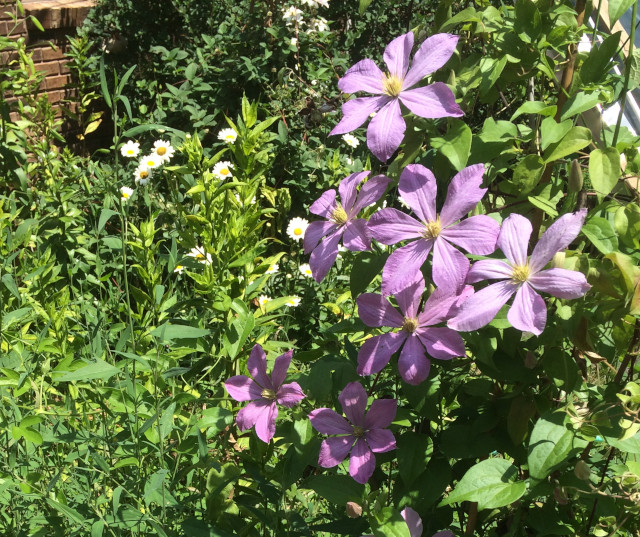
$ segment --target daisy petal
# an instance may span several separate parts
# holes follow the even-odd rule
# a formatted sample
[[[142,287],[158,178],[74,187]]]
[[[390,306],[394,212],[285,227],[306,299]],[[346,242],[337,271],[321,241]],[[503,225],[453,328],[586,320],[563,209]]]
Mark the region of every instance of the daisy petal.
[[[368,396],[363,386],[358,382],[351,382],[344,388],[338,397],[338,399],[347,418],[354,426],[364,426],[364,417]]]
[[[425,348],[418,337],[416,335],[412,335],[407,338],[407,342],[403,348],[398,361],[398,369],[403,380],[409,384],[414,385],[419,384],[428,377],[430,369],[430,363],[425,354]]]
[[[478,329],[490,323],[501,308],[517,290],[517,286],[508,280],[495,283],[477,292],[466,300],[459,309],[455,317],[449,320],[447,324],[449,327],[457,331],[469,331]]]
[[[435,240],[432,271],[432,277],[434,282],[439,288],[457,290],[461,290],[464,285],[469,269],[470,263],[466,256],[449,244],[444,238],[439,237]]]
[[[411,67],[406,76],[404,82],[404,87],[409,88],[421,81],[423,78],[441,68],[447,62],[454,52],[458,41],[458,36],[444,33],[440,33],[427,38],[422,44],[414,56]]]
[[[355,440],[355,436],[349,435],[350,436],[333,437],[323,440],[321,445],[318,463],[321,467],[330,468],[338,465],[346,458],[350,451]]]
[[[365,417],[364,427],[367,429],[383,429],[389,427],[396,415],[397,409],[397,399],[375,399],[372,403]]]
[[[547,314],[546,305],[542,297],[532,289],[530,285],[524,283],[517,292],[513,303],[507,315],[507,318],[514,328],[537,335],[541,334],[545,327]]]
[[[233,399],[239,402],[251,400],[260,399],[261,397],[262,388],[252,379],[244,375],[239,375],[229,378],[225,383],[225,387]]]
[[[388,363],[392,355],[401,347],[407,336],[407,332],[401,331],[399,332],[392,332],[373,337],[365,341],[358,354],[358,362],[357,373],[362,376],[375,374],[381,371]]]
[[[365,97],[353,99],[348,101],[342,105],[342,109],[343,117],[340,121],[329,134],[332,135],[344,134],[352,131],[358,128],[368,119],[370,115],[378,110],[390,101],[391,97],[385,95],[377,97]]]
[[[266,368],[267,364],[266,359],[266,354],[260,345],[256,344],[251,351],[249,359],[247,363],[247,367],[252,377],[262,388],[273,389],[273,385],[269,377],[266,372]]]
[[[369,480],[375,469],[375,457],[363,438],[359,438],[356,442],[351,451],[349,468],[349,472],[352,478],[357,482],[363,484]]]
[[[434,358],[442,360],[447,360],[465,355],[465,347],[463,339],[458,332],[446,327],[430,327],[423,329],[419,329],[416,333],[426,348],[428,355]]]
[[[406,166],[400,177],[398,188],[400,195],[405,202],[422,221],[426,223],[436,221],[436,209],[437,183],[432,171],[419,164],[413,164]]]
[[[376,428],[367,432],[365,435],[366,442],[373,453],[381,453],[390,451],[396,449],[396,442],[393,433],[387,429]]]
[[[448,188],[446,199],[441,211],[440,216],[443,227],[447,227],[467,215],[477,204],[488,190],[485,188],[480,188],[483,180],[484,168],[484,164],[476,164],[465,168],[455,175]]]
[[[556,252],[563,250],[577,237],[584,223],[587,213],[587,209],[583,209],[575,213],[569,213],[562,216],[547,229],[536,245],[532,253],[530,261],[530,265],[532,272],[537,272],[543,268],[552,258]]]
[[[591,287],[587,282],[586,277],[580,272],[558,268],[553,268],[536,273],[527,280],[536,290],[545,292],[557,297],[565,299],[574,299],[582,297]]]
[[[396,209],[390,208],[385,208],[373,214],[368,222],[368,227],[373,237],[379,242],[386,245],[391,245],[403,240],[413,239],[421,237],[425,229],[424,225],[414,218]]]
[[[322,193],[322,195],[310,206],[309,211],[312,213],[327,219],[330,218],[336,206],[336,192],[333,188]]]
[[[371,233],[367,226],[367,221],[363,219],[355,219],[345,224],[343,239],[343,244],[346,249],[353,251],[367,251],[371,249]]]
[[[411,31],[392,40],[387,46],[384,53],[384,61],[390,74],[399,78],[403,79],[408,69],[410,55],[413,47],[414,36]]]
[[[310,412],[308,416],[313,427],[319,432],[323,434],[351,434],[353,431],[353,427],[345,418],[329,408],[320,408]]]
[[[359,91],[363,91],[374,94],[382,94],[384,90],[382,83],[385,75],[371,59],[363,59],[352,66],[338,82],[338,86],[341,91],[345,93],[355,93]]]
[[[277,357],[275,360],[271,376],[273,387],[277,391],[284,381],[291,362],[293,352],[294,351],[290,350],[285,353]]]
[[[384,326],[400,328],[402,326],[404,319],[394,307],[382,295],[373,293],[366,293],[361,295],[357,298],[358,314],[363,323],[371,327],[380,327]]]
[[[394,98],[380,109],[370,122],[367,131],[367,145],[370,151],[382,162],[386,162],[395,152],[403,141],[406,125],[402,115],[398,99]]]
[[[436,82],[427,86],[415,89],[402,91],[399,96],[400,101],[415,115],[425,118],[460,117],[465,114],[457,104],[453,93],[447,85],[441,82]]]
[[[478,215],[467,218],[448,228],[442,230],[440,236],[471,253],[477,255],[487,255],[495,252],[498,237],[500,232],[500,226],[497,221],[486,215]]]
[[[422,239],[410,243],[394,251],[387,260],[383,269],[382,280],[382,289],[383,295],[395,294],[409,285],[417,279],[422,266],[426,260],[430,251],[434,241]]]
[[[503,221],[499,237],[497,243],[498,247],[503,251],[507,258],[513,265],[520,266],[525,266],[527,263],[527,252],[529,241],[532,231],[532,225],[528,219],[518,214],[511,214]]]

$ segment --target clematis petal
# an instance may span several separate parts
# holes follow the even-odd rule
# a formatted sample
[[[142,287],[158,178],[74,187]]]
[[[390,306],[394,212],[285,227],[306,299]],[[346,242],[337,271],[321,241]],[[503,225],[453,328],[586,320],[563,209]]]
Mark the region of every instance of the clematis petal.
[[[300,401],[306,397],[306,396],[297,382],[292,382],[281,386],[277,393],[277,402],[282,405],[289,408],[297,405]]]
[[[428,75],[434,72],[444,66],[455,51],[458,40],[458,36],[444,33],[432,35],[424,41],[414,56],[411,66],[404,80],[404,87],[409,88],[416,84]]]
[[[369,431],[365,434],[365,438],[368,445],[372,452],[377,453],[384,453],[396,449],[396,442],[393,433],[387,429],[376,428]]]
[[[410,55],[413,47],[414,36],[411,31],[392,40],[387,46],[384,53],[384,60],[389,73],[403,80],[408,69]]]
[[[375,399],[372,403],[365,417],[364,427],[367,429],[383,429],[389,427],[396,415],[397,409],[397,399]]]
[[[413,164],[405,167],[399,179],[398,190],[403,200],[424,223],[435,222],[437,217],[436,210],[437,182],[432,172],[425,167],[419,164]]]
[[[371,249],[371,233],[367,226],[367,221],[363,219],[355,219],[345,224],[344,228],[343,243],[344,247],[351,251],[366,251]]]
[[[255,426],[256,433],[259,439],[268,444],[275,434],[275,424],[278,413],[278,409],[275,402],[271,402],[258,417]]]
[[[370,171],[364,171],[351,174],[345,178],[340,182],[339,189],[342,207],[349,214],[354,204],[358,194],[357,186],[369,175]]]
[[[387,260],[383,269],[382,280],[382,291],[383,295],[395,294],[405,288],[417,279],[422,266],[426,260],[434,241],[422,239],[410,243],[394,251]]]
[[[452,309],[457,303],[461,296],[457,294],[452,290],[444,288],[436,288],[430,295],[425,303],[423,311],[418,316],[419,327],[425,327],[441,323],[451,316],[450,313]]]
[[[365,388],[358,382],[349,382],[339,395],[338,399],[347,418],[354,426],[364,426],[364,416],[368,398]]]
[[[514,285],[510,280],[506,280],[492,284],[485,288],[480,290],[470,297],[463,303],[455,317],[449,320],[447,326],[457,331],[469,331],[478,329],[490,323],[501,308],[517,290],[517,285]]]
[[[261,394],[262,388],[252,379],[244,375],[239,375],[229,378],[225,383],[225,387],[232,398],[239,402],[258,399],[261,398]]]
[[[272,402],[261,398],[260,400],[254,401],[248,404],[239,411],[236,417],[236,424],[241,431],[247,430],[254,426],[262,414],[269,411],[268,410]]]
[[[396,209],[390,208],[385,208],[373,214],[368,222],[368,227],[373,237],[379,242],[386,245],[391,245],[403,240],[412,239],[421,237],[425,229],[424,225],[414,218]]]
[[[546,230],[536,245],[532,253],[530,260],[530,265],[532,272],[539,272],[550,261],[556,252],[563,250],[568,247],[573,240],[577,237],[584,223],[587,213],[587,209],[583,209],[575,213],[569,213],[562,216],[550,226]]]
[[[553,296],[565,299],[574,299],[582,297],[591,287],[587,282],[585,275],[579,272],[560,268],[551,268],[553,269],[544,270],[533,275],[528,280],[531,286],[537,290],[551,294]]]
[[[472,265],[467,276],[467,283],[475,283],[487,279],[500,279],[511,278],[514,269],[505,262],[501,260],[487,259],[483,260],[479,260]]]
[[[398,328],[402,326],[404,320],[402,316],[388,301],[386,298],[381,295],[373,293],[364,293],[357,298],[358,314],[363,323],[371,327],[377,327],[386,326]]]
[[[275,359],[274,365],[272,371],[271,378],[274,389],[277,391],[284,381],[292,359],[293,350],[289,350]]]
[[[383,106],[371,120],[367,129],[367,145],[370,151],[382,162],[386,162],[394,153],[403,141],[406,125],[402,115],[399,102],[397,98],[393,98]]]
[[[371,477],[375,469],[375,457],[366,442],[363,438],[359,438],[351,450],[349,468],[349,472],[352,478],[358,483],[365,484]]]
[[[466,216],[478,203],[487,191],[487,188],[480,188],[483,180],[484,168],[484,164],[476,164],[465,168],[456,174],[449,185],[445,202],[440,213],[442,225],[446,227]]]
[[[267,365],[265,352],[259,344],[256,344],[253,348],[247,363],[247,367],[253,379],[263,388],[274,389],[272,382],[266,372],[266,367]]]
[[[338,254],[338,244],[342,235],[343,229],[338,229],[330,235],[324,238],[320,244],[315,248],[311,254],[309,262],[312,272],[313,277],[316,282],[321,282],[328,273],[336,259]]]
[[[410,533],[410,537],[421,537],[423,530],[423,526],[422,521],[420,517],[416,511],[409,507],[406,507],[401,513],[401,515],[407,524]]]
[[[421,117],[426,118],[461,117],[465,114],[456,102],[454,94],[448,86],[441,82],[436,82],[424,87],[402,91],[399,96],[399,100],[414,114]]]
[[[328,468],[336,466],[342,462],[347,456],[352,447],[355,440],[355,436],[349,435],[350,436],[333,437],[325,439],[321,445],[318,463],[321,467]]]
[[[338,86],[341,91],[345,93],[354,93],[362,91],[374,94],[382,94],[384,90],[382,83],[385,75],[371,59],[363,59],[352,66],[338,82]]]
[[[532,225],[528,219],[516,213],[510,215],[503,221],[501,230],[498,238],[497,245],[504,253],[511,264],[518,266],[523,266],[527,264],[527,251],[530,238],[532,231]]]
[[[416,333],[420,340],[426,348],[428,355],[434,358],[442,360],[448,360],[454,357],[465,356],[465,345],[463,340],[459,333],[447,327],[429,327],[427,328],[419,329]]]
[[[360,127],[369,117],[373,113],[377,111],[391,100],[391,97],[384,95],[377,97],[365,97],[353,99],[346,102],[342,105],[342,110],[343,116],[339,123],[335,126],[329,134],[332,135],[344,134],[352,131]]]
[[[310,412],[308,416],[313,427],[319,432],[323,434],[351,434],[353,431],[353,426],[342,416],[337,413],[333,410],[328,408],[320,408]]]
[[[495,252],[498,237],[500,232],[500,226],[497,221],[486,215],[478,215],[467,218],[448,228],[443,229],[440,235],[448,241],[458,246],[475,255],[487,255]]]
[[[419,384],[427,378],[430,370],[430,363],[425,354],[425,348],[418,337],[414,333],[408,337],[400,355],[398,362],[398,369],[403,380],[409,384],[414,385]]]
[[[357,215],[361,210],[377,202],[382,196],[391,180],[391,179],[383,175],[378,175],[368,180],[368,181],[362,186],[355,202],[349,214],[350,217]]]
[[[322,195],[310,206],[309,211],[312,213],[327,219],[330,218],[336,206],[336,193],[335,189],[331,189],[322,193]]]
[[[439,237],[435,239],[432,272],[432,277],[435,284],[440,288],[460,291],[464,286],[466,277],[469,270],[470,263],[466,256],[452,246],[443,237]]]
[[[413,318],[417,317],[418,313],[418,309],[425,287],[425,283],[424,278],[420,272],[418,272],[414,281],[394,294],[396,300],[404,317]]]
[[[507,318],[514,328],[537,335],[541,334],[545,327],[547,315],[546,305],[541,296],[537,293],[525,282],[517,292],[513,303],[507,315]]]
[[[358,354],[358,363],[357,372],[360,376],[375,374],[381,371],[388,363],[392,355],[401,347],[407,336],[407,332],[401,331],[399,332],[392,332],[373,337],[365,341]]]
[[[309,224],[305,232],[303,241],[304,247],[304,252],[307,254],[311,253],[316,247],[321,239],[326,235],[333,233],[339,226],[333,222],[328,220],[323,221],[316,221]]]

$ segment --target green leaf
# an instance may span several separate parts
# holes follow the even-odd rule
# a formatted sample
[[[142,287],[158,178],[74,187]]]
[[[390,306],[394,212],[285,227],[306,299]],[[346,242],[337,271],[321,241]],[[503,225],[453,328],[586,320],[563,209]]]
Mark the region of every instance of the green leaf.
[[[151,331],[150,334],[162,341],[169,341],[179,339],[196,339],[210,334],[210,330],[195,327],[187,325],[173,324],[167,322]]]
[[[403,482],[409,488],[415,480],[421,473],[425,467],[428,459],[427,450],[429,443],[429,438],[425,435],[412,432],[407,432],[397,438],[397,456],[399,472]]]
[[[531,154],[523,158],[518,164],[514,170],[513,177],[513,183],[519,194],[527,194],[533,190],[540,180],[544,171],[545,165],[541,157],[537,155]]]
[[[382,254],[364,253],[357,256],[353,264],[350,277],[350,285],[351,295],[354,299],[367,289],[367,288],[377,275],[380,274],[385,263],[388,258],[388,254]]]
[[[67,372],[61,376],[55,376],[54,379],[58,382],[87,381],[85,380],[100,379],[105,380],[116,374],[120,371],[118,368],[102,360],[97,360],[94,362],[88,363],[88,364],[73,371]]]
[[[555,116],[557,108],[555,105],[549,105],[548,103],[537,101],[528,101],[519,107],[509,120],[514,121],[518,116],[525,114],[535,114],[544,116],[551,117]]]
[[[525,493],[526,483],[522,481],[516,481],[518,470],[513,464],[503,459],[496,458],[482,461],[468,470],[449,496],[441,502],[440,506],[448,505],[465,501],[473,501],[478,502],[478,509],[482,510],[506,506],[518,500]]]
[[[526,43],[532,43],[539,35],[541,28],[542,20],[540,12],[535,3],[531,0],[516,0],[515,7],[515,12],[514,29],[520,39]]]
[[[603,150],[597,149],[591,152],[589,159],[589,174],[590,180],[596,192],[601,196],[608,195],[616,185],[621,172],[619,151],[614,147],[608,147]]]
[[[159,124],[146,124],[133,127],[122,133],[122,137],[128,138],[137,136],[139,134],[153,130],[165,131],[169,131],[175,133],[180,137],[184,139],[185,135],[184,131],[163,125]]]
[[[612,58],[616,53],[619,46],[621,33],[617,32],[609,36],[598,46],[594,46],[585,60],[580,70],[580,75],[581,79],[584,84],[589,84],[597,82],[601,80],[607,72]]]
[[[219,407],[209,407],[204,410],[201,417],[197,423],[198,429],[212,429],[211,433],[217,433],[233,423],[233,413],[226,409]]]
[[[112,107],[112,103],[111,98],[106,79],[104,60],[104,56],[101,56],[100,60],[99,69],[99,75],[100,83],[102,94],[106,104],[110,108]]]
[[[552,162],[572,154],[587,146],[592,141],[591,131],[585,127],[573,127],[559,142],[551,144],[545,152],[544,158],[546,163]]]
[[[103,208],[100,214],[97,231],[99,232],[103,229],[106,224],[106,223],[111,216],[118,214],[118,212],[110,209],[104,208]]]
[[[543,151],[550,145],[558,142],[572,129],[572,121],[568,120],[560,122],[556,122],[554,118],[549,117],[543,120],[540,127],[541,135],[541,147]]]
[[[1,280],[5,287],[19,300],[22,300],[20,295],[19,290],[11,274],[6,273],[2,276]]]
[[[614,23],[619,20],[622,15],[633,5],[636,0],[609,0],[608,5],[608,11],[610,22],[609,27],[613,27]]]
[[[631,60],[630,79],[636,87],[640,87],[640,49],[637,48],[633,50]]]
[[[359,3],[359,14],[362,16],[368,8],[369,6],[372,2],[372,0],[360,0]]]
[[[610,222],[602,217],[591,217],[582,228],[582,232],[601,253],[606,255],[618,249],[618,242],[616,234]]]
[[[385,507],[374,514],[374,518],[370,519],[372,531],[375,537],[412,537],[408,525],[399,512],[390,507]]]
[[[468,7],[449,19],[439,28],[439,32],[446,32],[449,30],[462,23],[471,22],[481,22],[481,19],[478,15],[474,7]]]
[[[49,498],[45,498],[46,502],[54,509],[71,520],[73,522],[83,525],[87,522],[85,518],[76,510],[68,506],[56,501]]]
[[[528,462],[530,477],[535,480],[543,480],[556,468],[563,464],[568,464],[569,457],[572,452],[576,452],[586,446],[586,442],[576,437],[574,433],[565,426],[566,413],[562,412],[550,412],[545,414],[537,421],[531,434],[528,453]]]
[[[568,100],[563,108],[562,114],[560,119],[565,120],[590,109],[596,106],[600,102],[599,95],[595,93],[593,94],[587,94],[583,92],[579,92]]]
[[[350,476],[342,475],[318,475],[308,478],[301,486],[301,488],[311,489],[330,502],[338,505],[343,506],[349,501],[361,501],[364,491],[364,486],[354,481]]]
[[[431,142],[432,146],[446,156],[456,170],[459,171],[465,167],[469,156],[472,138],[472,133],[470,128],[461,120],[455,119],[451,121],[451,126],[443,137],[432,137]]]

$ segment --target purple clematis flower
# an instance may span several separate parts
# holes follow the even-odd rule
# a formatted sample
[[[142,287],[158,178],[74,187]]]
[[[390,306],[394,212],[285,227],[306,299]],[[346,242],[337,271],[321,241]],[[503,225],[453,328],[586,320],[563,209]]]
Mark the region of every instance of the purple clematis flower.
[[[351,382],[343,389],[338,398],[347,419],[328,408],[316,409],[308,415],[313,427],[322,434],[339,435],[322,440],[318,464],[326,469],[340,464],[350,452],[349,472],[355,481],[362,484],[366,483],[374,472],[376,463],[374,454],[390,451],[396,448],[395,438],[387,428],[395,418],[398,402],[394,399],[380,399],[373,401],[369,410],[365,416],[365,411],[368,397],[363,387],[357,382]]]
[[[477,261],[470,270],[466,281],[473,283],[488,279],[499,279],[503,281],[492,284],[476,293],[462,304],[458,312],[448,323],[451,328],[461,331],[475,330],[489,323],[512,295],[516,295],[507,317],[510,323],[517,329],[539,335],[545,327],[547,314],[545,302],[536,291],[546,292],[556,297],[570,299],[582,297],[590,288],[583,273],[559,268],[542,270],[557,252],[567,248],[580,232],[588,211],[584,209],[575,213],[565,214],[548,228],[534,248],[531,256],[527,259],[527,250],[532,228],[530,221],[521,215],[513,214],[504,220],[497,245],[506,255],[508,262],[491,259]]]
[[[367,293],[360,295],[357,300],[359,316],[366,325],[374,327],[387,326],[401,329],[372,337],[365,341],[358,354],[358,375],[369,375],[377,373],[384,368],[394,353],[403,347],[398,362],[398,369],[404,381],[413,385],[419,384],[429,376],[430,362],[425,353],[434,358],[444,360],[465,355],[465,345],[460,335],[450,328],[433,326],[446,320],[456,312],[459,296],[438,288],[427,299],[423,311],[419,314],[419,304],[425,288],[425,281],[421,276],[409,286],[394,295],[402,313],[398,312],[382,295]]]
[[[443,66],[449,59],[456,48],[458,36],[446,34],[436,34],[426,39],[417,51],[409,69],[409,59],[414,41],[413,33],[409,32],[393,40],[386,47],[383,57],[389,72],[382,72],[372,60],[364,59],[352,66],[338,82],[339,89],[344,93],[367,92],[377,96],[357,98],[346,102],[342,107],[343,117],[330,134],[335,135],[348,133],[361,126],[372,113],[377,112],[367,128],[367,144],[372,153],[381,161],[386,162],[401,144],[406,127],[400,107],[400,102],[415,115],[426,118],[459,117],[463,115],[452,92],[445,83],[438,82],[422,87],[411,89],[427,76]]]
[[[394,251],[387,261],[383,270],[382,285],[383,295],[394,294],[411,283],[426,260],[430,251],[434,250],[432,277],[436,286],[445,289],[452,289],[458,292],[463,288],[470,264],[465,255],[451,245],[455,244],[473,254],[487,255],[495,251],[500,225],[487,215],[478,215],[458,221],[476,206],[487,190],[480,187],[484,170],[483,164],[472,165],[460,171],[451,181],[445,202],[440,214],[436,213],[437,184],[432,172],[422,165],[414,164],[406,167],[400,177],[398,189],[402,198],[419,218],[418,220],[393,208],[388,208],[377,212],[370,218],[368,226],[374,238],[383,244],[391,245],[403,240],[419,239]]]
[[[401,515],[407,524],[409,531],[410,537],[421,537],[423,532],[423,524],[421,519],[417,512],[409,507],[407,507],[401,511]],[[440,532],[432,537],[449,537],[449,535],[444,535],[445,532]],[[372,535],[365,535],[361,537],[375,537]],[[452,533],[450,537],[454,537]]]
[[[313,277],[318,282],[322,281],[335,261],[338,253],[338,244],[342,236],[345,248],[354,251],[371,250],[371,235],[367,227],[366,220],[356,218],[357,214],[364,208],[378,201],[385,191],[390,179],[383,175],[376,176],[367,181],[358,192],[357,185],[363,181],[370,171],[365,171],[352,174],[342,180],[339,186],[341,203],[336,201],[336,191],[333,189],[325,191],[310,207],[310,212],[323,217],[328,220],[312,222],[307,228],[304,238],[304,253],[311,253],[310,262]],[[318,242],[325,237],[319,245]]]
[[[275,434],[275,423],[278,412],[276,403],[288,407],[292,407],[299,403],[305,396],[297,382],[283,384],[288,369],[291,361],[293,351],[289,351],[276,358],[271,377],[266,372],[266,355],[261,346],[257,344],[252,349],[247,365],[252,378],[242,375],[231,377],[225,382],[225,386],[231,397],[237,401],[252,401],[240,410],[236,418],[236,422],[241,432],[255,426],[257,437],[268,444]]]

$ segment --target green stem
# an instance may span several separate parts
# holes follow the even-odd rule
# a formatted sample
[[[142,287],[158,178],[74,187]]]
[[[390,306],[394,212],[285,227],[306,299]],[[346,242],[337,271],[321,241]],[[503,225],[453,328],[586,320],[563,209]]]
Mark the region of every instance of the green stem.
[[[638,3],[634,2],[632,10],[630,34],[629,39],[629,50],[626,58],[625,71],[625,76],[623,90],[621,98],[620,107],[613,138],[612,144],[615,148],[618,138],[626,101],[630,80],[633,57],[633,50],[634,44],[636,23]]]

